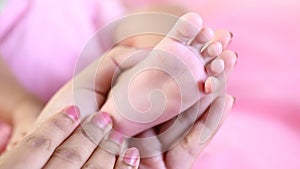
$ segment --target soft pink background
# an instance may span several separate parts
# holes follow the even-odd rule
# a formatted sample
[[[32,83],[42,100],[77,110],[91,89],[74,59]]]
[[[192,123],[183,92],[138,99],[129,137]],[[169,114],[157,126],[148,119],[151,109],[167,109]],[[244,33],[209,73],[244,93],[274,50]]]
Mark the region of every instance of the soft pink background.
[[[164,4],[173,3],[184,5],[195,11],[200,13],[206,24],[215,28],[223,28],[231,30],[234,34],[234,38],[232,43],[231,48],[238,52],[239,56],[238,64],[229,82],[228,88],[230,93],[237,98],[236,105],[218,134],[200,157],[194,168],[219,169],[238,169],[242,168],[249,169],[280,169],[284,168],[295,169],[300,169],[300,87],[300,77],[299,72],[300,56],[298,52],[300,45],[300,1],[294,0],[287,0],[283,1],[279,0],[203,0],[163,0]],[[129,0],[127,5],[133,8],[153,3],[162,4],[162,0],[141,0]]]
[[[299,69],[300,59],[298,52],[300,45],[300,1],[296,0],[242,0],[162,0],[167,3],[178,3],[186,6],[202,15],[206,25],[216,28],[225,28],[230,30],[234,33],[234,37],[231,48],[239,53],[239,60],[235,71],[232,75],[228,86],[229,92],[237,98],[236,105],[218,134],[198,160],[194,168],[218,169],[227,168],[233,169],[237,168],[254,169],[280,169],[284,168],[293,169],[300,169],[300,163],[300,81]],[[112,14],[117,11],[121,13],[122,9],[116,4],[102,5],[102,8],[95,9],[95,1],[91,0],[83,2],[78,0],[55,1],[25,2],[22,7],[20,1],[11,8],[11,12],[7,12],[7,18],[0,18],[0,48],[2,54],[24,86],[46,101],[65,81],[71,77],[72,66],[82,46],[95,29],[117,16]],[[149,4],[157,3],[162,4],[161,0],[148,1],[134,0],[126,0],[126,6],[134,9]],[[60,5],[56,13],[49,11],[55,2]],[[16,16],[23,11],[27,15]],[[52,15],[57,16],[54,20]],[[69,9],[67,13],[64,9]]]

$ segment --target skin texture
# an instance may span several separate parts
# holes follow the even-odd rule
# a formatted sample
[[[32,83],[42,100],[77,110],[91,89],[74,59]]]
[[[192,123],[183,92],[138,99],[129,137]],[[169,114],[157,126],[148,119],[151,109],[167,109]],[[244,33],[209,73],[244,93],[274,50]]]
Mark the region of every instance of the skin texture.
[[[100,85],[101,87],[104,87]],[[207,52],[208,54],[209,52]],[[77,87],[77,86],[74,86]],[[110,74],[110,75],[112,75]],[[111,65],[110,66],[111,66]],[[104,68],[105,69],[105,68]],[[100,72],[101,72],[101,71]],[[101,74],[101,73],[100,73]],[[80,78],[79,78],[80,79]],[[101,99],[100,100],[101,100]],[[101,103],[101,102],[100,103]]]
[[[113,118],[116,122],[115,128],[119,131],[125,130],[129,132],[124,134],[134,135],[148,128],[150,128],[164,121],[169,120],[173,116],[163,119],[159,119],[150,123],[144,124],[135,124],[139,126],[132,127],[134,124],[130,122],[119,114],[119,113],[111,109],[107,109],[107,106],[110,100],[109,100],[104,104],[106,97],[111,86],[111,80],[114,74],[119,68],[120,63],[134,51],[134,50],[125,47],[121,47],[121,51],[117,49],[110,51],[107,55],[90,66],[82,72],[73,80],[67,84],[56,94],[43,111],[37,122],[41,122],[55,110],[60,109],[66,105],[74,104],[74,99],[82,111],[84,117],[89,112],[96,112],[101,106],[103,111],[110,113]],[[182,22],[170,32],[171,36],[176,36],[184,41],[194,38],[201,29],[202,20],[197,14],[190,13],[183,17],[183,19],[191,19],[191,21],[198,25],[191,26],[191,29],[197,28],[197,30],[187,37],[182,36],[177,30],[181,30]],[[170,48],[175,43],[174,49],[178,43],[180,48],[178,49],[179,55],[182,48],[185,51],[191,50],[187,47],[180,44],[167,37],[154,48],[161,50]],[[186,108],[195,103],[198,98],[191,98]],[[214,57],[207,56],[207,64]],[[215,44],[211,44],[207,49],[213,48]],[[135,64],[134,62],[131,62],[128,67]],[[213,53],[210,55],[216,55],[219,53]],[[96,71],[96,79],[93,79]],[[130,130],[126,130],[126,129],[131,126]],[[96,100],[95,100],[94,94],[96,94]],[[123,66],[121,70],[125,70]],[[99,63],[102,65],[98,67]],[[172,44],[169,47],[168,44]]]
[[[51,113],[51,111],[57,109],[62,106],[62,103],[67,104],[73,104],[73,98],[78,94],[82,95],[76,103],[85,103],[80,105],[82,112],[89,112],[98,111],[98,106],[101,107],[104,103],[109,92],[111,84],[107,79],[111,79],[114,73],[117,68],[115,63],[121,60],[136,50],[130,48],[122,47],[111,51],[107,55],[111,57],[106,57],[93,64],[80,74],[71,82],[61,89],[53,99],[48,104],[39,120],[42,121],[48,117]],[[237,59],[235,54],[231,51],[224,51],[219,56],[226,61],[224,66],[225,70],[225,76],[229,74],[232,70]],[[202,106],[203,112],[211,103],[211,96],[206,100],[201,100],[203,105]],[[160,164],[173,163],[174,158],[166,159],[162,158]],[[98,70],[96,76],[96,89],[93,83],[93,77],[95,70]],[[98,105],[94,105],[94,95],[93,91],[96,91]],[[224,81],[223,76],[216,75],[216,78],[219,78],[220,81]],[[116,125],[120,125],[123,121],[114,121]],[[216,116],[222,117],[223,111],[219,112]],[[102,67],[97,67],[99,62],[104,63]],[[185,163],[189,166],[192,165],[193,160],[189,163]],[[231,97],[230,102],[230,108],[232,104],[233,100]],[[229,42],[227,42],[221,46],[227,46]],[[197,153],[194,153],[193,156],[195,160]],[[112,114],[110,115],[115,119],[118,119]],[[210,137],[214,134],[205,134]],[[221,37],[216,36],[215,39],[222,37],[224,35],[220,36]],[[209,133],[213,133],[217,130],[214,130]],[[208,56],[208,64],[211,59],[210,60]],[[81,80],[85,78],[86,82]],[[198,153],[201,150],[196,149]],[[213,96],[219,97],[217,94]],[[183,144],[184,146],[189,145],[187,144]],[[219,122],[218,124],[215,126],[219,126]],[[145,128],[145,126],[141,126]],[[142,128],[138,128],[142,130]],[[207,141],[208,139],[204,139]]]
[[[11,125],[10,119],[13,119],[14,134],[10,142],[10,146],[15,144],[20,138],[22,138],[31,127],[31,125],[35,119],[42,108],[44,103],[43,103],[25,90],[18,84],[16,80],[9,81],[5,80],[6,86],[10,86],[10,89],[4,91],[10,91],[12,88],[12,91],[16,91],[17,95],[16,97],[11,94],[7,97],[4,95],[0,95],[5,97],[2,98],[13,98],[11,103],[5,103],[6,106],[11,107],[16,107],[11,110],[0,111],[0,117],[2,113],[6,123],[8,120]],[[126,41],[121,45],[127,45],[132,46],[137,48],[141,47],[142,48],[156,45],[163,37],[147,37],[142,36],[129,39],[126,43]],[[184,8],[176,6],[157,6],[144,9],[137,11],[139,12],[161,12],[168,13],[179,16],[183,15],[187,11]],[[10,79],[14,79],[12,75],[6,71],[1,70],[1,72],[5,72],[6,75],[11,75]],[[11,106],[12,104],[17,105],[19,106]],[[17,99],[20,97],[22,99]],[[3,100],[6,101],[6,99]]]
[[[121,144],[115,144],[114,140],[109,138],[104,140],[105,135],[111,128],[111,121],[104,126],[94,122],[93,120],[99,113],[86,120],[80,125],[80,110],[74,106],[70,106],[55,114],[33,132],[29,134],[26,138],[22,139],[18,145],[14,147],[9,151],[0,157],[0,168],[7,168],[15,169],[20,168],[29,169],[48,168],[81,168],[90,167],[90,168],[99,166],[109,169],[121,169],[129,166],[128,162],[121,156],[119,157],[104,150],[97,146],[100,143],[113,145],[116,150],[121,151]],[[131,148],[131,152],[135,152],[136,156],[128,156],[128,158],[134,157],[136,163],[131,163],[133,168],[137,168],[139,165],[138,149]],[[91,136],[96,140],[92,140],[86,134],[83,128],[89,127],[89,136]],[[130,150],[125,150],[124,153],[125,154]],[[78,147],[80,145],[83,147]]]
[[[99,166],[107,168],[114,168],[118,169],[127,168],[128,166],[123,156],[118,158],[114,155],[102,149],[95,144],[96,139],[98,142],[103,139],[104,135],[111,127],[108,123],[105,127],[97,125],[92,120],[98,113],[95,114],[83,122],[81,126],[78,126],[80,113],[79,109],[70,113],[70,107],[67,108],[55,114],[33,132],[31,133],[19,143],[9,151],[4,154],[0,159],[0,168],[28,168],[32,169],[44,167],[45,168],[56,168],[61,165],[65,168],[95,167]],[[211,138],[215,133],[211,133],[204,142],[199,142],[199,136],[203,135],[206,129],[219,128],[221,124],[209,120],[210,118],[221,117],[220,120],[223,121],[225,116],[229,112],[235,102],[231,96],[217,98],[211,106],[214,111],[210,111],[210,117],[206,114],[195,123],[193,128],[181,143],[171,150],[161,156],[157,156],[143,159],[140,168],[186,168],[190,167]],[[87,137],[83,129],[89,126],[89,133],[94,135],[95,140],[90,140],[91,137]],[[121,151],[121,145],[117,144],[112,140],[107,140],[101,141],[105,143],[113,143],[116,149]],[[136,153],[134,166],[131,168],[138,168],[140,162],[138,152]],[[220,108],[220,101],[223,102],[226,98],[225,105]],[[78,148],[84,139],[84,148]],[[86,162],[84,161],[88,158],[90,159]],[[122,154],[126,154],[127,150]],[[163,156],[166,159],[162,160]],[[75,109],[71,106],[73,110]]]

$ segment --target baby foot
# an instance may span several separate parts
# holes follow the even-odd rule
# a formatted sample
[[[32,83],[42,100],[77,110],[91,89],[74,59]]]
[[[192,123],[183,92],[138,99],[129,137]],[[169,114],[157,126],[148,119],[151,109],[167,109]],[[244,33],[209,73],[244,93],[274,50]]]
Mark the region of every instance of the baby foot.
[[[154,126],[170,119],[183,112],[197,102],[207,94],[217,89],[213,87],[220,85],[217,79],[213,77],[207,78],[209,74],[216,76],[223,72],[225,65],[223,60],[215,57],[222,53],[222,46],[227,46],[226,42],[221,43],[214,40],[214,32],[209,28],[202,28],[202,21],[200,16],[194,13],[188,13],[180,18],[168,35],[157,45],[151,51],[143,51],[144,53],[138,53],[137,56],[131,56],[134,58],[138,56],[146,56],[142,61],[133,67],[125,71],[119,75],[105,103],[100,111],[111,113],[116,121],[115,127],[123,134],[130,136],[134,135],[146,129]],[[126,60],[117,65],[122,69],[128,65]]]
[[[83,119],[90,113],[99,111],[100,106],[101,110],[110,113],[114,120],[116,129],[126,135],[131,136],[164,121],[168,120],[187,108],[194,102],[207,97],[199,97],[206,96],[205,87],[212,89],[210,81],[204,82],[210,69],[215,70],[211,64],[215,57],[221,51],[219,46],[228,46],[229,40],[224,40],[224,35],[220,35],[218,39],[217,34],[213,35],[209,28],[201,28],[202,21],[197,14],[187,14],[181,18],[182,22],[177,24],[167,37],[152,50],[148,51],[147,55],[143,55],[145,51],[136,54],[142,57],[132,57],[131,64],[126,65],[126,61],[122,62],[128,55],[132,56],[136,49],[128,48],[120,46],[114,48],[107,53],[107,57],[100,58],[85,69],[57,92],[53,98],[49,101],[37,120],[33,129],[35,129],[49,117],[52,113],[69,105],[76,105],[81,109]],[[147,96],[152,89],[160,89],[161,92],[154,91],[153,93],[157,92],[159,96],[163,93],[169,98],[163,100],[165,104],[158,104],[158,108],[164,108],[163,114],[150,123],[141,123],[133,121],[124,117],[124,112],[117,111],[119,105],[115,106],[113,98],[117,98],[114,93],[118,93],[118,87],[122,89],[122,82],[127,85],[130,81],[126,74],[131,75],[138,72],[132,71],[135,69],[146,68],[139,65],[155,66],[154,73],[156,69],[157,76],[149,71],[144,71],[149,74],[146,76],[134,76],[131,86],[135,86],[131,88],[132,92],[126,93],[127,89],[121,90],[119,94],[121,98],[130,94],[132,103],[137,102],[141,98],[141,103],[146,103],[145,106],[141,104],[134,105],[137,110],[144,110],[138,112],[140,118],[151,113],[139,113],[149,109],[149,103],[156,103],[148,100],[146,97],[132,97],[138,95],[135,91],[143,92],[140,96]],[[194,31],[186,37],[179,34],[182,26],[182,23],[189,23]],[[233,61],[235,56],[225,57],[222,58],[225,63],[225,74],[233,69]],[[117,79],[116,83],[113,86],[111,79],[118,65],[124,72]],[[164,74],[165,71],[157,71],[157,68],[164,68],[161,70],[168,70],[175,75],[175,79],[181,77],[180,85],[177,85],[168,74]],[[163,64],[154,58],[155,54],[165,53],[165,58],[168,62]],[[187,85],[182,89],[195,92],[183,92],[177,90],[186,83]],[[135,67],[134,65],[142,60],[145,56],[149,57],[148,61],[143,61]],[[191,54],[191,56],[185,55],[180,55],[173,51],[178,50],[182,48],[181,54]],[[185,81],[185,77],[191,81],[191,85]],[[212,99],[207,99],[207,106],[211,103]],[[157,112],[162,111],[154,111],[154,115],[158,116]],[[109,93],[112,85],[114,90]],[[221,45],[215,41],[221,41]],[[191,60],[185,60],[189,56]],[[176,66],[181,69],[173,69]],[[171,65],[176,62],[178,65]],[[230,36],[228,32],[225,36]],[[222,77],[218,74],[217,78]],[[168,112],[172,115],[167,116]],[[161,100],[163,97],[157,97]],[[102,106],[106,100],[105,106]],[[160,105],[166,105],[165,108]],[[151,107],[155,108],[156,104]],[[190,16],[192,21],[188,19]]]

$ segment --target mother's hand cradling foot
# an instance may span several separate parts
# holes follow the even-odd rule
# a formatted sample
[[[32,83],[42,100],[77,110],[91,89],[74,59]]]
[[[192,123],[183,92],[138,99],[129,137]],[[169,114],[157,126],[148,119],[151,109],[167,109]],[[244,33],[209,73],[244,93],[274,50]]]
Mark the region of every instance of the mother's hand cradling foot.
[[[117,155],[103,150],[97,145],[101,142],[114,142],[113,138],[107,138],[105,137],[112,127],[112,121],[109,115],[102,112],[98,112],[90,116],[80,124],[80,112],[78,108],[74,106],[70,106],[55,114],[51,117],[14,147],[1,156],[0,161],[0,168],[7,168],[11,169],[18,168],[28,169],[49,168],[61,168],[70,169],[86,167],[99,167],[109,169],[119,169],[131,167],[132,168],[137,168],[139,164],[139,153],[137,149],[131,148],[122,153],[125,155],[117,158]],[[102,152],[102,158],[97,158],[97,160],[93,160],[95,156],[99,157],[99,152]],[[121,145],[114,146],[121,152],[123,147]]]

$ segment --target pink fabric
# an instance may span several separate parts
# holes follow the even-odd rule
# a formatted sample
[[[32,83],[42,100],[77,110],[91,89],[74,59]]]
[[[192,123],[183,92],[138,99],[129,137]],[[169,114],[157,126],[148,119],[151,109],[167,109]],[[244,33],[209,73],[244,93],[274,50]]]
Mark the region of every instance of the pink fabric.
[[[240,57],[236,69],[229,82],[228,88],[230,93],[236,96],[237,100],[235,108],[223,127],[216,137],[200,158],[194,168],[217,169],[227,168],[234,169],[246,168],[249,169],[280,169],[284,168],[297,169],[300,167],[300,163],[299,159],[300,155],[300,90],[299,86],[300,82],[299,69],[300,58],[298,53],[300,33],[300,14],[299,9],[300,5],[300,1],[293,0],[281,1],[273,1],[269,0],[265,1],[254,0],[242,1],[234,0],[218,1],[193,1],[194,10],[199,11],[203,16],[207,25],[212,25],[216,28],[222,27],[231,30],[235,34],[232,45],[232,48],[238,52]]]
[[[154,3],[178,3],[200,13],[204,19],[206,24],[215,28],[225,28],[234,32],[234,39],[231,47],[239,53],[239,62],[230,80],[228,87],[230,93],[237,97],[237,101],[233,111],[213,141],[199,158],[194,168],[217,169],[228,168],[233,169],[237,168],[252,169],[280,169],[284,168],[295,169],[300,168],[300,107],[299,68],[300,58],[298,53],[300,34],[300,1],[296,0],[275,1],[269,0],[264,1],[256,0],[226,0],[222,1],[212,0],[162,0],[158,1],[142,0],[125,0],[128,7],[135,8]],[[20,80],[27,88],[46,100],[71,76],[74,63],[80,48],[96,28],[111,19],[103,20],[107,18],[111,18],[118,10],[113,7],[106,11],[96,9],[94,0],[86,1],[77,0],[53,1],[32,1],[22,7],[10,6],[1,18],[0,37],[1,52]],[[22,9],[26,11],[23,15]],[[108,9],[104,7],[100,9]]]
[[[223,28],[231,30],[235,34],[231,48],[239,53],[239,59],[238,64],[229,82],[228,88],[230,93],[237,97],[237,101],[235,107],[218,134],[200,157],[193,168],[214,169],[270,169],[280,169],[284,168],[295,169],[300,169],[300,101],[300,90],[299,86],[300,82],[299,68],[300,58],[298,52],[300,41],[300,1],[294,0],[278,1],[268,0],[264,1],[258,0],[223,0],[223,1],[211,0],[127,0],[127,5],[133,8],[140,7],[146,4],[152,3],[157,4],[166,3],[175,3],[186,6],[190,9],[200,13],[203,17],[206,25],[216,28]]]
[[[10,66],[18,78],[24,86],[42,99],[46,101],[68,80],[72,77],[75,62],[87,40],[92,36],[95,31],[105,24],[112,21],[124,11],[117,1],[79,0],[21,0],[9,0],[7,6],[1,15],[0,22],[0,50],[3,57]]]
[[[46,101],[67,81],[72,78],[74,68],[76,60],[85,44],[95,31],[105,24],[112,21],[123,13],[123,8],[117,0],[111,1],[84,0],[9,0],[6,6],[0,16],[0,53],[9,65],[20,82],[30,91],[36,95],[42,100]],[[10,136],[8,130],[10,127],[0,122],[0,152]],[[101,48],[100,43],[96,48]]]

